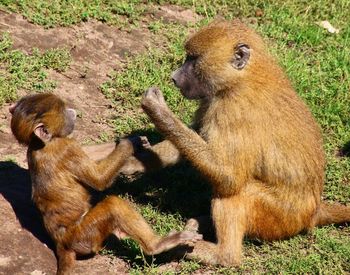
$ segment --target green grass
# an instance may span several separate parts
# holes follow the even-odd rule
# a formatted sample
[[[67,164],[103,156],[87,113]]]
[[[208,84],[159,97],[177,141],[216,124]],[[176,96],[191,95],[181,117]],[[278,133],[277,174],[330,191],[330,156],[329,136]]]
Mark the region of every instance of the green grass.
[[[183,61],[184,55],[182,46],[189,30],[204,24],[216,16],[221,16],[229,19],[238,16],[262,34],[271,51],[288,74],[297,92],[309,106],[321,127],[324,138],[327,164],[324,198],[349,204],[350,200],[350,15],[350,2],[346,0],[285,1],[260,1],[256,0],[240,1],[215,0],[211,1],[175,0],[170,1],[147,1],[153,5],[173,3],[194,10],[204,18],[196,25],[167,24],[162,21],[147,20],[154,44],[149,50],[136,56],[129,56],[124,68],[111,74],[110,80],[101,85],[101,90],[112,103],[117,113],[115,120],[116,135],[125,135],[134,132],[147,134],[153,142],[161,139],[146,116],[141,112],[140,103],[142,92],[150,86],[160,86],[170,107],[183,121],[189,124],[197,104],[183,99],[170,80],[170,73]],[[344,274],[350,272],[350,227],[329,227],[316,229],[309,234],[297,236],[289,240],[268,243],[252,240],[245,240],[244,259],[241,268],[204,267],[194,262],[182,261],[175,274],[188,274],[199,270],[223,274],[249,273],[256,274],[266,273],[273,274]],[[131,183],[128,178],[121,178],[112,191],[136,202],[142,214],[159,234],[165,234],[172,228],[179,229],[189,217],[209,213],[210,188],[197,173],[185,163],[163,171],[138,178]],[[8,1],[1,1],[3,8],[21,13],[31,21],[46,27],[65,26],[92,19],[120,26],[137,27],[150,8],[145,1],[44,1],[40,0],[24,1]],[[60,54],[35,52],[28,54],[11,49],[10,37],[5,36],[0,43],[0,72],[5,72],[0,77],[0,104],[14,99],[18,89],[37,91],[52,87],[46,73],[47,68],[62,70],[69,64],[69,57],[59,50]],[[111,249],[104,252],[129,260],[132,274],[159,274],[159,261],[143,257],[137,245],[130,240],[123,243],[127,252]],[[325,19],[341,30],[339,34],[330,34],[315,23]]]
[[[151,49],[146,53],[134,57],[130,57],[125,68],[120,72],[116,72],[111,77],[110,81],[105,82],[101,87],[102,92],[113,102],[118,114],[116,120],[116,132],[122,135],[131,131],[143,128],[146,130],[154,126],[150,125],[146,115],[140,113],[139,108],[142,94],[148,88],[152,86],[158,86],[162,90],[169,105],[185,122],[189,123],[196,106],[194,102],[186,100],[175,90],[170,78],[172,70],[182,62],[183,58],[182,44],[187,32],[186,27],[175,25],[165,25],[160,22],[156,24],[151,25],[151,30],[158,27],[157,34],[161,33],[165,37],[172,41],[167,43],[166,49],[164,48]],[[149,127],[144,127],[145,123]]]
[[[20,1],[14,0],[3,0],[0,5],[8,10],[21,13],[30,21],[36,24],[42,25],[46,27],[63,26],[67,26],[86,21],[90,19],[94,19],[111,24],[122,26],[126,26],[134,23],[139,16],[144,10],[141,0],[121,1],[107,1],[89,0],[85,1],[79,0],[62,0],[64,1],[52,0],[47,1],[37,0],[30,1],[24,0]]]
[[[0,106],[6,102],[14,101],[17,97],[20,90],[31,92],[51,91],[56,87],[56,83],[47,78],[48,74],[47,69],[52,69],[58,71],[64,71],[69,66],[70,60],[70,53],[65,49],[51,49],[41,53],[38,49],[33,49],[32,53],[28,54],[12,48],[12,42],[10,36],[6,33],[0,34]]]

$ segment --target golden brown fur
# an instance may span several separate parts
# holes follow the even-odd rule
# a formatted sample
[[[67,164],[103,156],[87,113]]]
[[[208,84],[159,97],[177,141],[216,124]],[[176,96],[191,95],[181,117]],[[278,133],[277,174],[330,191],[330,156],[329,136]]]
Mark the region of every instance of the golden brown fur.
[[[124,139],[115,147],[107,157],[97,162],[89,158],[75,140],[66,136],[73,131],[75,116],[75,110],[66,108],[64,102],[52,94],[41,94],[24,97],[10,108],[12,115],[11,125],[13,133],[18,141],[28,146],[27,157],[32,183],[32,198],[42,215],[44,224],[48,232],[56,244],[58,260],[58,274],[68,274],[72,270],[76,254],[81,255],[95,253],[101,249],[103,242],[111,233],[120,238],[128,236],[139,242],[146,254],[156,254],[169,249],[179,244],[200,239],[201,236],[193,232],[186,231],[173,233],[163,237],[157,236],[137,211],[126,201],[115,196],[110,196],[93,206],[90,201],[90,188],[101,191],[111,186],[125,160],[133,154],[135,149],[141,145],[141,140],[137,138]]]
[[[165,136],[167,140],[154,146],[150,155],[140,155],[139,159],[147,163],[147,167],[133,156],[122,169],[125,173],[148,170],[150,158],[156,159],[159,167],[171,165],[180,159],[179,154],[190,161],[205,177],[213,187],[212,216],[217,238],[217,244],[201,241],[196,244],[194,249],[188,256],[211,264],[234,265],[240,264],[242,240],[245,235],[266,240],[275,240],[287,238],[318,225],[350,221],[350,208],[336,204],[330,205],[321,202],[321,195],[323,188],[325,164],[321,134],[317,125],[309,110],[295,92],[284,73],[268,53],[261,38],[253,31],[237,20],[230,22],[215,22],[203,28],[189,38],[185,45],[188,58],[182,67],[174,73],[173,78],[183,95],[189,98],[200,99],[200,106],[195,116],[194,127],[197,132],[186,127],[168,108],[160,91],[151,87],[144,95],[142,106],[160,132]],[[187,229],[199,229],[199,220],[190,220]]]

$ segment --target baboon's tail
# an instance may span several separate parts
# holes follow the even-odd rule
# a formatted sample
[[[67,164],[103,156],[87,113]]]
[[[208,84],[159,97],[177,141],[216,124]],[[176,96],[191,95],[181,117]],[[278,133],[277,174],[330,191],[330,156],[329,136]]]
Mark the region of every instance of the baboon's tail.
[[[330,224],[339,224],[347,222],[350,222],[350,207],[338,204],[331,204],[323,202],[321,202],[320,208],[315,217],[315,225],[318,226],[322,226]]]

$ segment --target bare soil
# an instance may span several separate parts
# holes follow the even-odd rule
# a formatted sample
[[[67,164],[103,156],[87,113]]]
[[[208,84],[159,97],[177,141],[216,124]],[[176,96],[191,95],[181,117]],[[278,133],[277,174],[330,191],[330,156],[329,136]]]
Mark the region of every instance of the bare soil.
[[[14,42],[14,48],[22,50],[30,54],[33,48],[37,48],[41,50],[64,47],[70,49],[73,60],[69,69],[63,73],[49,70],[49,78],[56,81],[58,85],[54,92],[61,97],[71,106],[77,109],[81,115],[77,122],[74,137],[82,143],[98,141],[101,133],[113,140],[114,132],[109,122],[113,116],[114,112],[110,102],[102,95],[99,89],[100,84],[108,79],[108,73],[115,69],[120,69],[125,63],[125,54],[134,55],[145,50],[155,42],[147,28],[147,21],[162,18],[166,23],[175,21],[181,23],[198,21],[198,16],[191,11],[174,6],[152,7],[151,13],[146,16],[139,29],[128,32],[96,21],[91,21],[68,27],[59,27],[48,29],[30,23],[20,15],[6,12],[0,10],[0,32],[9,32]],[[52,243],[41,223],[39,214],[31,201],[31,189],[25,154],[26,149],[19,145],[12,136],[9,126],[10,118],[8,111],[9,104],[0,108],[0,221],[1,228],[0,237],[0,274],[54,274],[56,270],[56,261]],[[91,258],[78,261],[73,274],[128,274],[129,265],[120,258],[98,255]],[[171,268],[174,264],[163,265],[165,269]],[[15,164],[8,159],[15,160]]]

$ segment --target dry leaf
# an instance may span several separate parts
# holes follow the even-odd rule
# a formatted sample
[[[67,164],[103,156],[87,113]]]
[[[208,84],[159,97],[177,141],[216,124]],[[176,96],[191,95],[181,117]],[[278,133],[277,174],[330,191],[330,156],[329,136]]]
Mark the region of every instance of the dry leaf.
[[[329,21],[320,21],[322,22],[318,22],[317,24],[325,29],[329,32],[332,33],[337,33],[335,34],[339,33],[339,29],[335,28],[331,25]]]

